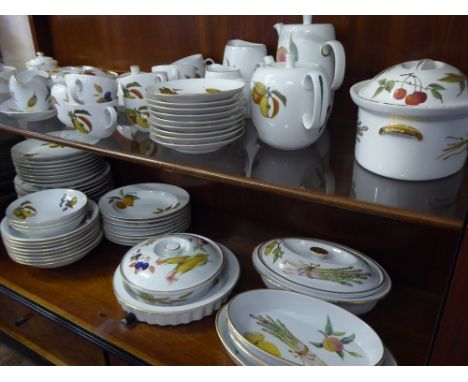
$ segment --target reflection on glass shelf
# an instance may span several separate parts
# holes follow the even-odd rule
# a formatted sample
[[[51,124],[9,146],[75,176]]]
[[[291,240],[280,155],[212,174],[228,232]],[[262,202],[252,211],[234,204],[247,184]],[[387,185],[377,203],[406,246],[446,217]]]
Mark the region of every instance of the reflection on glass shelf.
[[[98,141],[95,146],[106,150],[152,159],[156,161],[207,170],[225,175],[250,178],[263,182],[295,189],[310,190],[368,202],[462,220],[468,205],[468,178],[463,171],[444,179],[425,182],[400,181],[382,177],[369,172],[358,165],[354,159],[355,121],[330,120],[327,127],[318,142],[302,150],[288,151],[274,149],[261,142],[252,123],[247,119],[246,132],[242,138],[218,151],[206,154],[184,154],[161,146],[150,140],[148,133],[138,132],[128,125],[125,114],[120,114],[119,127],[112,137]],[[0,114],[0,124],[39,133],[45,133],[67,129],[57,118],[36,122],[19,121]],[[80,133],[75,133],[76,137],[81,137]]]

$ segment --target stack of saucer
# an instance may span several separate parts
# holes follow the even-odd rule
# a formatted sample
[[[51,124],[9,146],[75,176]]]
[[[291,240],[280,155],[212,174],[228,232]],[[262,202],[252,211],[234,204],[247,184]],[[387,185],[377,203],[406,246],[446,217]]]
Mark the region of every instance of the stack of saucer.
[[[99,157],[85,151],[56,144],[33,139],[28,139],[15,145],[11,150],[11,155],[17,174],[14,180],[16,190],[19,196],[46,189],[55,188],[72,188],[84,192],[90,199],[97,200],[105,193],[112,189],[112,178],[109,164]],[[55,136],[64,137],[71,132],[61,131],[50,134]]]
[[[115,243],[123,245],[132,246],[153,236],[171,232],[184,232],[191,224],[190,199],[189,194],[182,188],[171,185],[159,183],[147,183],[126,186],[116,189],[102,196],[98,203],[103,219],[103,226],[106,238]]]
[[[13,261],[23,264],[41,268],[54,268],[70,264],[84,257],[99,244],[103,236],[100,226],[99,209],[94,202],[88,201],[86,195],[76,190],[64,189],[51,189],[38,192],[16,200],[8,206],[5,217],[0,224],[1,235],[8,254]]]
[[[196,154],[213,152],[239,139],[244,134],[244,125],[245,105],[242,92],[245,84],[242,80],[214,79],[190,79],[169,81],[147,88],[146,99],[150,114],[150,138],[159,144],[183,153]]]
[[[5,194],[13,190],[13,180],[15,173],[13,163],[11,159],[10,152],[10,148],[19,141],[18,137],[9,135],[9,134],[0,133],[0,193]]]

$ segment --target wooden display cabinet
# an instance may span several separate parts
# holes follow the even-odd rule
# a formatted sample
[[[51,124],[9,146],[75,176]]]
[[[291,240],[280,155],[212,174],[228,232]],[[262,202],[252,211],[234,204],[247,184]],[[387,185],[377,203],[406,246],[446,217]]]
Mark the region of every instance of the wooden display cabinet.
[[[335,241],[362,251],[380,263],[390,274],[393,284],[391,293],[371,312],[361,317],[373,327],[402,365],[447,364],[466,364],[468,359],[468,325],[462,320],[466,315],[468,247],[463,241],[468,200],[467,173],[463,171],[445,182],[455,189],[445,204],[431,197],[434,181],[409,191],[406,182],[392,183],[402,202],[370,201],[356,193],[356,172],[363,171],[354,163],[355,111],[347,92],[350,84],[369,77],[393,63],[421,57],[432,57],[447,61],[466,72],[467,54],[451,47],[462,42],[457,32],[468,25],[466,17],[323,17],[319,21],[333,22],[348,54],[347,82],[339,92],[326,137],[303,154],[311,165],[296,182],[280,177],[270,178],[255,169],[278,162],[299,169],[300,163],[282,152],[260,156],[269,149],[257,142],[254,127],[248,122],[248,134],[239,141],[212,156],[177,155],[145,140],[128,140],[118,134],[92,145],[56,138],[45,133],[65,128],[55,119],[23,125],[12,119],[0,116],[0,131],[83,149],[109,158],[116,186],[148,181],[169,183],[185,187],[191,196],[193,222],[189,231],[207,236],[229,247],[237,256],[241,265],[241,278],[233,293],[264,287],[250,260],[252,249],[261,241],[280,236],[309,236]],[[174,327],[161,327],[140,323],[130,328],[120,321],[125,315],[113,295],[112,276],[127,248],[105,241],[92,253],[77,263],[58,269],[36,269],[11,262],[2,246],[0,250],[0,330],[56,364],[79,364],[228,365],[232,364],[216,334],[213,315],[200,321]],[[238,17],[136,17],[33,17],[38,47],[63,64],[95,64],[122,71],[137,61],[143,67],[170,61],[197,51],[219,60],[225,40],[236,37],[258,41],[265,40],[270,50],[274,49],[275,35],[271,25],[278,21],[301,21],[298,17],[247,17],[241,21]],[[434,44],[420,44],[428,19],[446,39],[431,31]],[[404,201],[405,192],[419,192],[430,202],[411,204]],[[184,44],[178,26],[182,24],[199,33]],[[364,60],[354,38],[366,39],[367,57],[378,57],[374,61]],[[0,200],[2,212],[15,195],[3,195]],[[400,27],[395,35],[382,31],[384,25]],[[157,44],[147,50],[146,39],[158,35]],[[407,50],[397,50],[398,42],[406,44]],[[118,32],[123,24],[126,29],[125,37]],[[410,38],[403,37],[407,31],[414,31]],[[258,149],[254,161],[251,147]],[[388,50],[382,50],[381,43],[388,43]],[[368,173],[369,185],[376,179]],[[140,41],[142,46],[132,45],[132,41]],[[212,29],[220,33],[207,33]]]

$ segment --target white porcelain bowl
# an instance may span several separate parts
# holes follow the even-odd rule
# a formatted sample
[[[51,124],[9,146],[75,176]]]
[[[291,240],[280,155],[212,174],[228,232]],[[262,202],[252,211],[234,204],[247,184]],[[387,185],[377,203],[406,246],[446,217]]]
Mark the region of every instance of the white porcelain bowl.
[[[120,266],[120,270],[126,289],[136,298],[147,303],[155,305],[181,305],[196,300],[205,294],[215,282],[217,277],[223,268],[224,258],[222,251],[216,243],[204,237],[187,233],[177,233],[153,237],[137,245],[128,251],[122,260]]]

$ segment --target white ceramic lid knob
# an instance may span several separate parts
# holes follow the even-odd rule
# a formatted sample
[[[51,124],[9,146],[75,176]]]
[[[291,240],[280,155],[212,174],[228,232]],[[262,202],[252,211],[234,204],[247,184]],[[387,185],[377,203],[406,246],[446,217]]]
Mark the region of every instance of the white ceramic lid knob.
[[[44,55],[44,53],[40,51],[36,52],[36,55],[39,57],[43,57]]]
[[[139,74],[140,70],[140,67],[137,65],[133,65],[131,66],[130,67],[130,71],[132,75],[134,75]]]
[[[312,16],[310,15],[304,15],[303,18],[303,24],[306,25],[310,25],[312,22]]]

